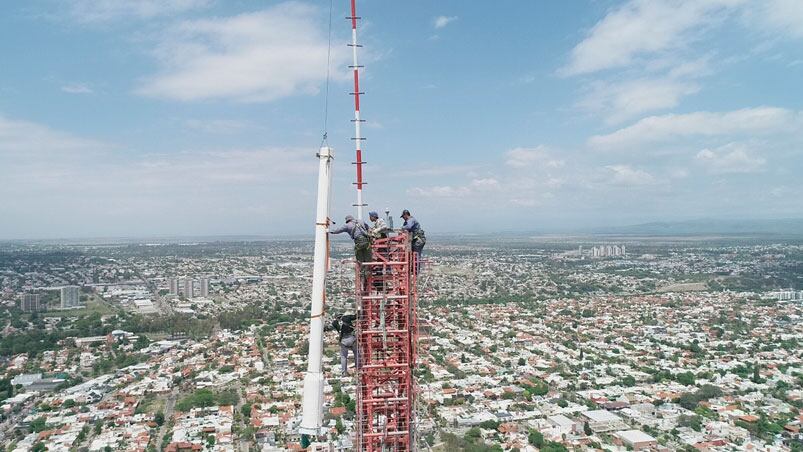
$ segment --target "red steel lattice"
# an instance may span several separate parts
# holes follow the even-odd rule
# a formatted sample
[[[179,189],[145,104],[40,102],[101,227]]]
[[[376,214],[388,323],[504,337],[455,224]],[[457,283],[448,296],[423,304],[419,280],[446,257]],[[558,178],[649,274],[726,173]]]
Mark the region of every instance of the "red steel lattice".
[[[359,341],[360,367],[358,374],[357,409],[357,451],[413,451],[414,431],[413,407],[416,388],[413,373],[416,361],[417,321],[417,299],[415,265],[416,255],[411,251],[409,234],[401,233],[387,238],[375,240],[372,245],[372,261],[358,265],[357,286],[358,319],[356,329]]]

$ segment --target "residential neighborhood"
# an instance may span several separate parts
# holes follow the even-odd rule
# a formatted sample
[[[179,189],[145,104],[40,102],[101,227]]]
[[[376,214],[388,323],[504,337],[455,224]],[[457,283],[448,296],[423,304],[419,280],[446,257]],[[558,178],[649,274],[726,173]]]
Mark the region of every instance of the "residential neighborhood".
[[[503,248],[491,248],[481,240],[445,240],[428,254],[420,281],[416,430],[421,450],[624,450],[774,451],[801,450],[803,418],[802,303],[788,294],[789,287],[800,287],[801,244],[627,243],[627,255],[596,257],[570,251],[579,245],[523,239]],[[8,451],[265,451],[300,450],[301,393],[306,362],[311,267],[307,244],[281,241],[256,244],[122,245],[4,249],[1,273],[3,314],[0,438]],[[354,450],[356,380],[353,367],[347,377],[340,377],[336,331],[327,330],[324,354],[326,433],[310,446],[313,450]],[[352,311],[354,267],[347,242],[334,242],[327,288],[330,315]],[[33,311],[22,311],[23,294],[54,300],[61,285],[79,285],[82,298],[77,307],[64,310],[56,300]]]

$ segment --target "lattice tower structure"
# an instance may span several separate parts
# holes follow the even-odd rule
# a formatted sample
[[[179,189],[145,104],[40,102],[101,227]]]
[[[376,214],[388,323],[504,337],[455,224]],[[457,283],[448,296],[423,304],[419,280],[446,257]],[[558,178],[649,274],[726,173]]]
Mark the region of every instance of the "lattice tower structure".
[[[415,449],[415,404],[417,389],[414,374],[417,358],[418,325],[417,314],[418,301],[415,264],[416,255],[411,251],[411,236],[406,233],[397,233],[387,238],[377,239],[372,243],[372,261],[357,265],[356,279],[358,311],[356,329],[359,344],[360,364],[358,375],[356,408],[357,428],[356,450],[371,452],[410,451]]]

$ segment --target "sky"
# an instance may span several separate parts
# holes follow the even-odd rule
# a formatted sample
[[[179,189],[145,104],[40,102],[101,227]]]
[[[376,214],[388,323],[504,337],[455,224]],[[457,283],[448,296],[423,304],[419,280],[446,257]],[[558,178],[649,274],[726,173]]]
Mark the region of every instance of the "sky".
[[[469,2],[462,0],[359,1],[364,126],[365,198],[371,210],[411,210],[428,232],[552,231],[703,218],[777,219],[803,217],[803,2],[796,0],[612,0]],[[184,0],[35,0],[0,4],[0,239],[104,237],[313,234],[318,158],[324,126],[336,154],[331,215],[337,221],[354,211],[354,155],[350,65],[348,1],[333,0],[329,38],[330,1]],[[328,116],[324,115],[329,54]]]

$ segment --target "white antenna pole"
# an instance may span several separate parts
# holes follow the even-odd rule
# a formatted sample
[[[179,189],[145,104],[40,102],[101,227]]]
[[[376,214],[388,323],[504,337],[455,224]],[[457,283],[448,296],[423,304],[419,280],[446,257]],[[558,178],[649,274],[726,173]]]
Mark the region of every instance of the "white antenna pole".
[[[362,172],[364,163],[362,160],[362,142],[364,139],[361,135],[361,123],[365,121],[360,116],[360,97],[361,93],[359,87],[359,76],[361,67],[358,63],[358,48],[361,47],[357,42],[357,21],[359,18],[356,14],[356,0],[351,0],[351,16],[347,19],[350,19],[352,24],[352,42],[348,45],[352,48],[353,60],[351,67],[353,71],[354,87],[353,97],[354,95],[355,112],[353,121],[355,125],[355,136],[351,139],[355,140],[356,161],[354,162],[356,166],[357,179],[355,183],[357,192],[356,211],[358,221],[362,222],[363,218],[363,207],[367,205],[363,201],[362,193],[363,185]]]
[[[325,283],[327,263],[327,252],[329,204],[329,195],[331,179],[331,162],[333,158],[333,149],[323,146],[318,154],[319,166],[317,208],[315,231],[314,258],[308,359],[308,367],[304,382],[302,421],[298,433],[317,436],[321,434],[323,418],[323,395],[324,379],[322,369],[322,362],[324,315]]]

